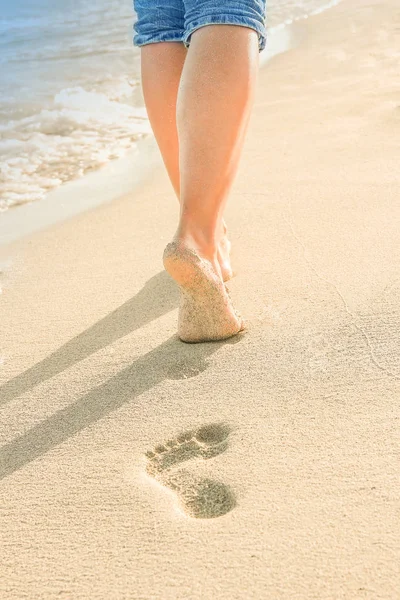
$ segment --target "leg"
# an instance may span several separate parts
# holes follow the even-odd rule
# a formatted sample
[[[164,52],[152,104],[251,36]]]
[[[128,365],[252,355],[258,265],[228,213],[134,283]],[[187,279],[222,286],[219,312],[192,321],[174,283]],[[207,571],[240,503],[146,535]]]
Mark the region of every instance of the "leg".
[[[233,307],[224,284],[218,258],[218,245],[222,236],[222,216],[227,197],[235,176],[250,115],[257,77],[259,51],[257,33],[251,28],[233,25],[218,24],[201,27],[194,32],[182,72],[177,101],[177,126],[179,139],[180,183],[180,221],[172,243],[164,250],[164,266],[183,291],[179,320],[179,336],[185,341],[203,341],[230,337],[243,329],[243,322]]]
[[[184,241],[212,263],[217,273],[221,276],[218,258],[218,245],[222,235],[222,217],[227,197],[236,173],[251,111],[259,65],[258,35],[254,29],[242,26],[217,24],[200,27],[192,35],[191,42],[182,72],[177,100],[177,126],[179,138],[180,194],[181,201],[180,220],[175,239]]]
[[[179,201],[180,195],[179,150],[178,136],[176,124],[176,103],[180,79],[188,49],[180,42],[164,42],[148,44],[141,47],[141,74],[142,88],[148,117],[169,176],[176,195]]]
[[[148,44],[141,47],[141,75],[143,95],[149,119],[166,168],[176,195],[179,202],[180,194],[179,146],[176,119],[176,108],[178,91],[182,71],[186,57],[188,51],[182,42],[164,42]],[[232,273],[229,259],[230,243],[227,237],[227,231],[225,222],[223,222],[223,231],[224,235],[220,241],[218,248],[218,258],[222,274],[225,281],[231,277]]]

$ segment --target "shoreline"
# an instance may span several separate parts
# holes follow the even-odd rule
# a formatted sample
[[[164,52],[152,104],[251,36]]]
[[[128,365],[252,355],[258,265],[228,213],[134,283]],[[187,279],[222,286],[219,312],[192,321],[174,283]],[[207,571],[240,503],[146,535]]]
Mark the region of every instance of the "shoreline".
[[[81,213],[138,190],[157,170],[164,168],[162,158],[153,134],[135,141],[136,147],[120,159],[108,162],[104,167],[83,177],[71,181],[50,192],[41,200],[13,207],[0,214],[0,248],[29,236]],[[271,31],[269,44],[260,57],[260,69],[266,68],[271,58],[295,48],[301,41],[304,34],[303,19],[300,19]]]

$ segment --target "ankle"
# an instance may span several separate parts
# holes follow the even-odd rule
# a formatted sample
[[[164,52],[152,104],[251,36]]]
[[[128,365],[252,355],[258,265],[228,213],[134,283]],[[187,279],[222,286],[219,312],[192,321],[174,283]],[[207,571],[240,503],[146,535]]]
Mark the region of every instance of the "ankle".
[[[203,235],[201,231],[195,231],[186,229],[184,230],[178,228],[177,232],[175,233],[174,240],[183,242],[189,246],[197,250],[201,255],[210,260],[214,260],[217,256],[218,250],[218,245],[213,241]]]
[[[181,219],[175,235],[175,239],[181,239],[193,244],[194,246],[204,254],[211,256],[209,257],[216,255],[221,237],[221,233],[219,231],[220,227],[211,226],[208,224],[201,223],[198,219],[194,220],[186,216]]]

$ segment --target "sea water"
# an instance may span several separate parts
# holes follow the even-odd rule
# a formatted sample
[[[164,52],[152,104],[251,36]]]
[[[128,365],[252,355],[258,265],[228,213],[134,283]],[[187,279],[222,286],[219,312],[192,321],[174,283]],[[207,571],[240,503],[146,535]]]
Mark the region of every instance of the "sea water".
[[[139,139],[152,134],[140,88],[140,50],[132,44],[134,21],[136,17],[131,0],[62,0],[0,0],[0,212],[17,205],[41,200],[50,190],[97,169],[131,150]],[[267,11],[267,27],[272,30],[313,14],[336,2],[327,0],[269,0]]]

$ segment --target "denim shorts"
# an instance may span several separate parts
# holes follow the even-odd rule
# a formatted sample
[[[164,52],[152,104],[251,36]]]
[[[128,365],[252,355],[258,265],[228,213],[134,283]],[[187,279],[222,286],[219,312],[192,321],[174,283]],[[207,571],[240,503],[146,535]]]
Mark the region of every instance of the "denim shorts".
[[[133,44],[138,47],[151,43],[166,41],[182,41],[187,49],[190,44],[191,34],[201,26],[215,24],[226,24],[244,26],[254,29],[258,33],[259,53],[266,47],[266,0],[133,0],[134,11],[138,17],[133,26],[134,31]]]

